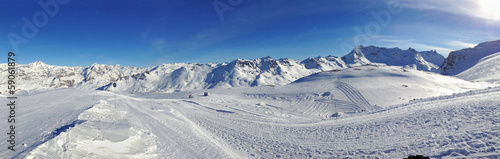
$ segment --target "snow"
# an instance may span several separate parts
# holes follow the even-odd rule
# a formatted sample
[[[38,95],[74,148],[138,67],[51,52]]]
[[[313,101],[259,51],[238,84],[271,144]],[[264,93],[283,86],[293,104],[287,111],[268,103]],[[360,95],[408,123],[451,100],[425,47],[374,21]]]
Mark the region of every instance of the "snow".
[[[84,89],[61,89],[33,92],[20,96],[18,132],[16,152],[2,151],[0,157],[6,158],[211,158],[402,158],[411,155],[423,155],[435,158],[458,157],[472,158],[497,157],[500,152],[499,125],[500,88],[490,83],[474,83],[453,77],[395,66],[373,64],[341,70],[318,73],[300,79],[290,84],[278,86],[219,88],[168,93],[137,93],[99,91]],[[1,127],[7,127],[6,122],[1,122]],[[7,136],[3,134],[0,139],[5,141]],[[209,92],[211,96],[204,96],[203,92]],[[192,93],[195,98],[186,98]]]
[[[444,95],[471,90],[486,88],[493,85],[486,83],[473,83],[457,78],[448,76],[444,76],[434,73],[405,68],[393,66],[377,65],[369,65],[367,66],[350,68],[339,72],[325,72],[312,75],[298,80],[288,86],[292,87],[309,88],[311,94],[321,92],[330,92],[333,98],[343,98],[340,94],[345,94],[342,88],[351,85],[356,88],[363,95],[357,95],[364,97],[372,105],[384,106],[397,104],[407,102],[411,100],[436,96]],[[385,96],[380,96],[378,92],[384,92]],[[359,98],[360,102],[365,101]]]

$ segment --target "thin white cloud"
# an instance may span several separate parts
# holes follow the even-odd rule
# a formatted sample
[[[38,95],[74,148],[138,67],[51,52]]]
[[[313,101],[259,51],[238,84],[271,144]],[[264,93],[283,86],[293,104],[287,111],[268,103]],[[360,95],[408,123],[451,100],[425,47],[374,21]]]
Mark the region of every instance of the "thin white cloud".
[[[141,33],[141,37],[144,38],[149,37],[147,36],[151,34],[151,27],[149,27],[146,29],[147,30]]]
[[[286,0],[268,0],[264,1],[253,1],[237,7],[228,15],[232,18],[228,19],[234,19],[240,22],[243,22],[251,24],[273,22],[277,19],[282,19],[290,17],[308,15],[332,13],[335,13],[335,17],[331,18],[338,18],[351,15],[371,9],[379,2],[371,0],[357,0],[354,2],[351,0],[337,0],[333,1],[329,0],[295,1]]]
[[[479,3],[479,1],[475,0],[401,0],[402,7],[419,10],[432,10],[449,13],[458,15],[462,15],[472,17],[485,19],[492,20],[500,20],[496,17],[486,14],[482,9]]]
[[[465,42],[461,41],[453,40],[451,41],[450,41],[446,44],[449,46],[456,47],[467,48],[471,48],[476,46],[477,44]]]
[[[471,29],[467,27],[462,27],[450,25],[445,27],[437,25],[427,24],[413,24],[395,25],[390,28],[394,30],[400,30],[397,32],[391,32],[389,37],[381,39],[387,41],[384,41],[390,43],[392,42],[397,43],[398,41],[410,43],[409,42],[430,44],[434,46],[439,46],[437,50],[442,50],[440,53],[444,51],[449,52],[449,50],[458,50],[466,48],[474,47],[478,44],[482,42],[496,40],[500,39],[500,32],[495,31],[494,27],[485,27],[488,29]],[[405,32],[410,30],[413,32]],[[425,47],[428,48],[433,48],[431,47]]]
[[[414,41],[413,39],[402,40],[400,39],[380,39],[380,41],[382,41],[392,43],[408,43]]]
[[[166,43],[165,39],[158,39],[154,40],[153,44],[156,49],[160,51],[164,50],[167,46],[167,41]]]
[[[263,2],[253,1],[241,4],[241,5],[234,8],[235,11],[224,14],[226,18],[220,25],[200,31],[186,42],[186,44],[190,48],[198,48],[212,45],[234,38],[246,35],[257,29],[275,22],[275,18],[283,18],[301,15],[305,15],[329,12],[333,12],[340,9],[347,10],[345,6],[328,5],[328,1],[310,1],[306,2],[300,1],[275,0],[271,1],[261,1]],[[289,4],[293,2],[293,5]]]
[[[412,44],[414,48],[420,48],[420,51],[430,50],[434,50],[442,54],[447,54],[455,50],[448,48],[442,47],[430,45],[417,43],[409,43]]]
[[[143,39],[147,38],[151,35],[153,35],[154,37],[155,31],[158,31],[158,28],[162,28],[160,27],[164,25],[160,24],[156,24],[154,25],[150,25],[146,27],[144,31],[140,32],[139,34]]]
[[[444,45],[439,43],[433,44],[426,44],[416,40],[412,39],[398,39],[392,36],[379,36],[378,38],[372,40],[374,41],[383,42],[385,46],[386,45],[390,47],[398,47],[403,49],[408,48],[413,48],[419,51],[425,51],[434,50],[444,55],[446,55],[450,52],[455,50],[451,48],[441,46]]]

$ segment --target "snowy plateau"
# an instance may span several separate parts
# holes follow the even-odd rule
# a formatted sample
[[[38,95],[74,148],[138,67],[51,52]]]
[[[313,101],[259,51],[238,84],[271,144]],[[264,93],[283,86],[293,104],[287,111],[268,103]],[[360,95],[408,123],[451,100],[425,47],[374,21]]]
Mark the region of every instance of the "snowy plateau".
[[[86,67],[72,67],[48,65],[40,61],[18,66],[16,71],[17,89],[15,151],[7,150],[9,137],[8,108],[3,106],[0,140],[4,150],[0,152],[0,158],[52,159],[57,158],[139,158],[143,159],[172,158],[382,158],[404,158],[410,156],[421,155],[432,158],[500,158],[500,40],[481,43],[475,47],[451,52],[446,59],[435,51],[420,52],[413,49],[385,48],[373,46],[359,46],[343,57],[330,56],[310,58],[303,60],[262,58],[251,60],[239,59],[231,62],[207,64],[165,64],[148,68],[142,68],[97,64]],[[0,87],[6,89],[0,94],[7,104],[7,64],[0,64]]]

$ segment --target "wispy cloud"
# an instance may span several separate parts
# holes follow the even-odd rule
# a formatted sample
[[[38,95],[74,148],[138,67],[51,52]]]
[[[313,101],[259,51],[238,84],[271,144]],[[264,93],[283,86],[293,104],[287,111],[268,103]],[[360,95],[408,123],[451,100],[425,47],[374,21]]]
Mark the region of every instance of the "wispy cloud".
[[[348,9],[344,6],[338,6],[332,5],[326,1],[299,1],[277,0],[271,1],[249,1],[235,8],[233,12],[227,16],[225,20],[218,25],[211,28],[204,29],[190,39],[186,44],[192,46],[189,48],[197,48],[207,46],[248,34],[255,30],[266,26],[276,22],[276,19],[281,19],[301,15],[305,15],[337,11],[342,8],[346,10]],[[314,27],[311,32],[315,31]],[[295,3],[293,5],[289,3]],[[300,40],[300,37],[296,38]]]
[[[453,40],[446,43],[448,44],[446,45],[455,47],[470,48],[475,47],[477,44],[465,42],[461,41]]]
[[[448,13],[467,16],[472,17],[485,19],[492,20],[500,20],[496,17],[487,14],[480,5],[478,0],[400,0],[403,7],[412,9],[421,10],[433,10]]]
[[[157,32],[159,31],[157,30],[163,26],[165,25],[163,24],[151,24],[153,25],[149,25],[141,32],[139,32],[139,36],[144,39],[148,38],[149,37],[151,36],[149,35],[154,35],[156,31]]]
[[[399,47],[403,49],[408,48],[413,48],[419,51],[422,51],[435,50],[439,53],[446,55],[450,52],[454,50],[453,48],[449,48],[444,46],[444,44],[440,43],[426,43],[412,39],[398,39],[397,37],[389,36],[378,36],[374,41],[382,42],[390,47],[395,47],[395,46]]]
[[[419,50],[423,51],[430,50],[434,50],[442,54],[446,55],[452,51],[454,51],[453,49],[444,47],[437,46],[425,44],[417,43],[410,43],[410,45],[411,45],[415,48],[420,48]]]
[[[231,44],[242,44],[242,42],[234,39],[243,39],[250,42],[246,43],[258,47],[270,47],[274,41],[278,45],[283,45],[284,41],[291,43],[298,41],[308,41],[310,37],[317,36],[322,36],[322,34],[337,34],[331,37],[340,35],[338,27],[330,30],[325,30],[325,25],[313,25],[302,28],[297,26],[305,26],[302,24],[295,26],[283,26],[284,30],[292,28],[299,28],[303,30],[301,33],[298,29],[293,29],[287,34],[280,34],[276,36],[272,36],[266,35],[255,38],[254,35],[262,34],[263,30],[268,29],[273,29],[282,22],[289,19],[294,18],[311,15],[332,15],[332,18],[337,18],[354,14],[367,10],[379,3],[369,0],[360,0],[353,4],[350,0],[339,0],[334,3],[328,0],[305,1],[273,0],[271,1],[246,1],[240,5],[235,7],[234,11],[224,14],[225,20],[208,28],[200,29],[196,34],[176,42],[175,47],[179,49],[174,52],[186,54],[193,54],[193,52],[198,52],[197,56],[202,56],[199,54],[205,54],[209,51],[222,47],[240,47]],[[325,23],[332,19],[324,19]],[[275,33],[265,33],[269,35]],[[268,38],[259,38],[266,36]]]
[[[490,29],[482,29],[482,27],[477,28],[473,27],[458,27],[451,24],[442,25],[424,24],[405,24],[401,25],[394,25],[389,28],[396,31],[387,33],[392,36],[380,39],[389,42],[393,42],[397,43],[398,41],[393,40],[400,40],[400,43],[407,43],[411,42],[431,44],[433,45],[455,50],[466,48],[473,47],[482,42],[494,40],[498,40],[500,37],[500,32],[496,31],[493,27]]]
[[[412,39],[380,39],[379,41],[387,42],[392,43],[409,43],[415,41]]]
[[[155,48],[159,51],[163,51],[167,46],[167,41],[166,43],[165,39],[157,39],[153,41],[153,44]]]
[[[350,0],[337,0],[335,4],[332,4],[332,1],[325,0],[303,1],[277,0],[273,0],[271,1],[252,1],[245,6],[241,6],[241,8],[236,8],[232,15],[233,18],[243,22],[252,23],[264,22],[270,20],[278,18],[285,18],[293,16],[307,15],[329,13],[339,13],[336,17],[346,16],[372,8],[374,4],[373,1],[367,0],[360,0],[355,3],[351,3],[350,5],[345,5],[345,4],[349,4]],[[343,5],[334,5],[336,4],[343,4]]]
[[[151,34],[151,27],[149,27],[145,30],[147,31],[145,31],[140,34],[143,39],[149,37],[147,36]]]

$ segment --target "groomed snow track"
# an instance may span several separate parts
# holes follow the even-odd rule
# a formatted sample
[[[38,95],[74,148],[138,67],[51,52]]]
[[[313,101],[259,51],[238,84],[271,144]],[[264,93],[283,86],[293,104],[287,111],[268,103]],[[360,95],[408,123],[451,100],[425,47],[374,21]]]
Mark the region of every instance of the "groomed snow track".
[[[365,111],[370,111],[374,110],[374,108],[363,96],[357,89],[349,84],[342,82],[337,81],[336,83],[335,81],[336,88],[337,88],[352,102],[357,106],[358,106],[358,111],[364,110]]]

